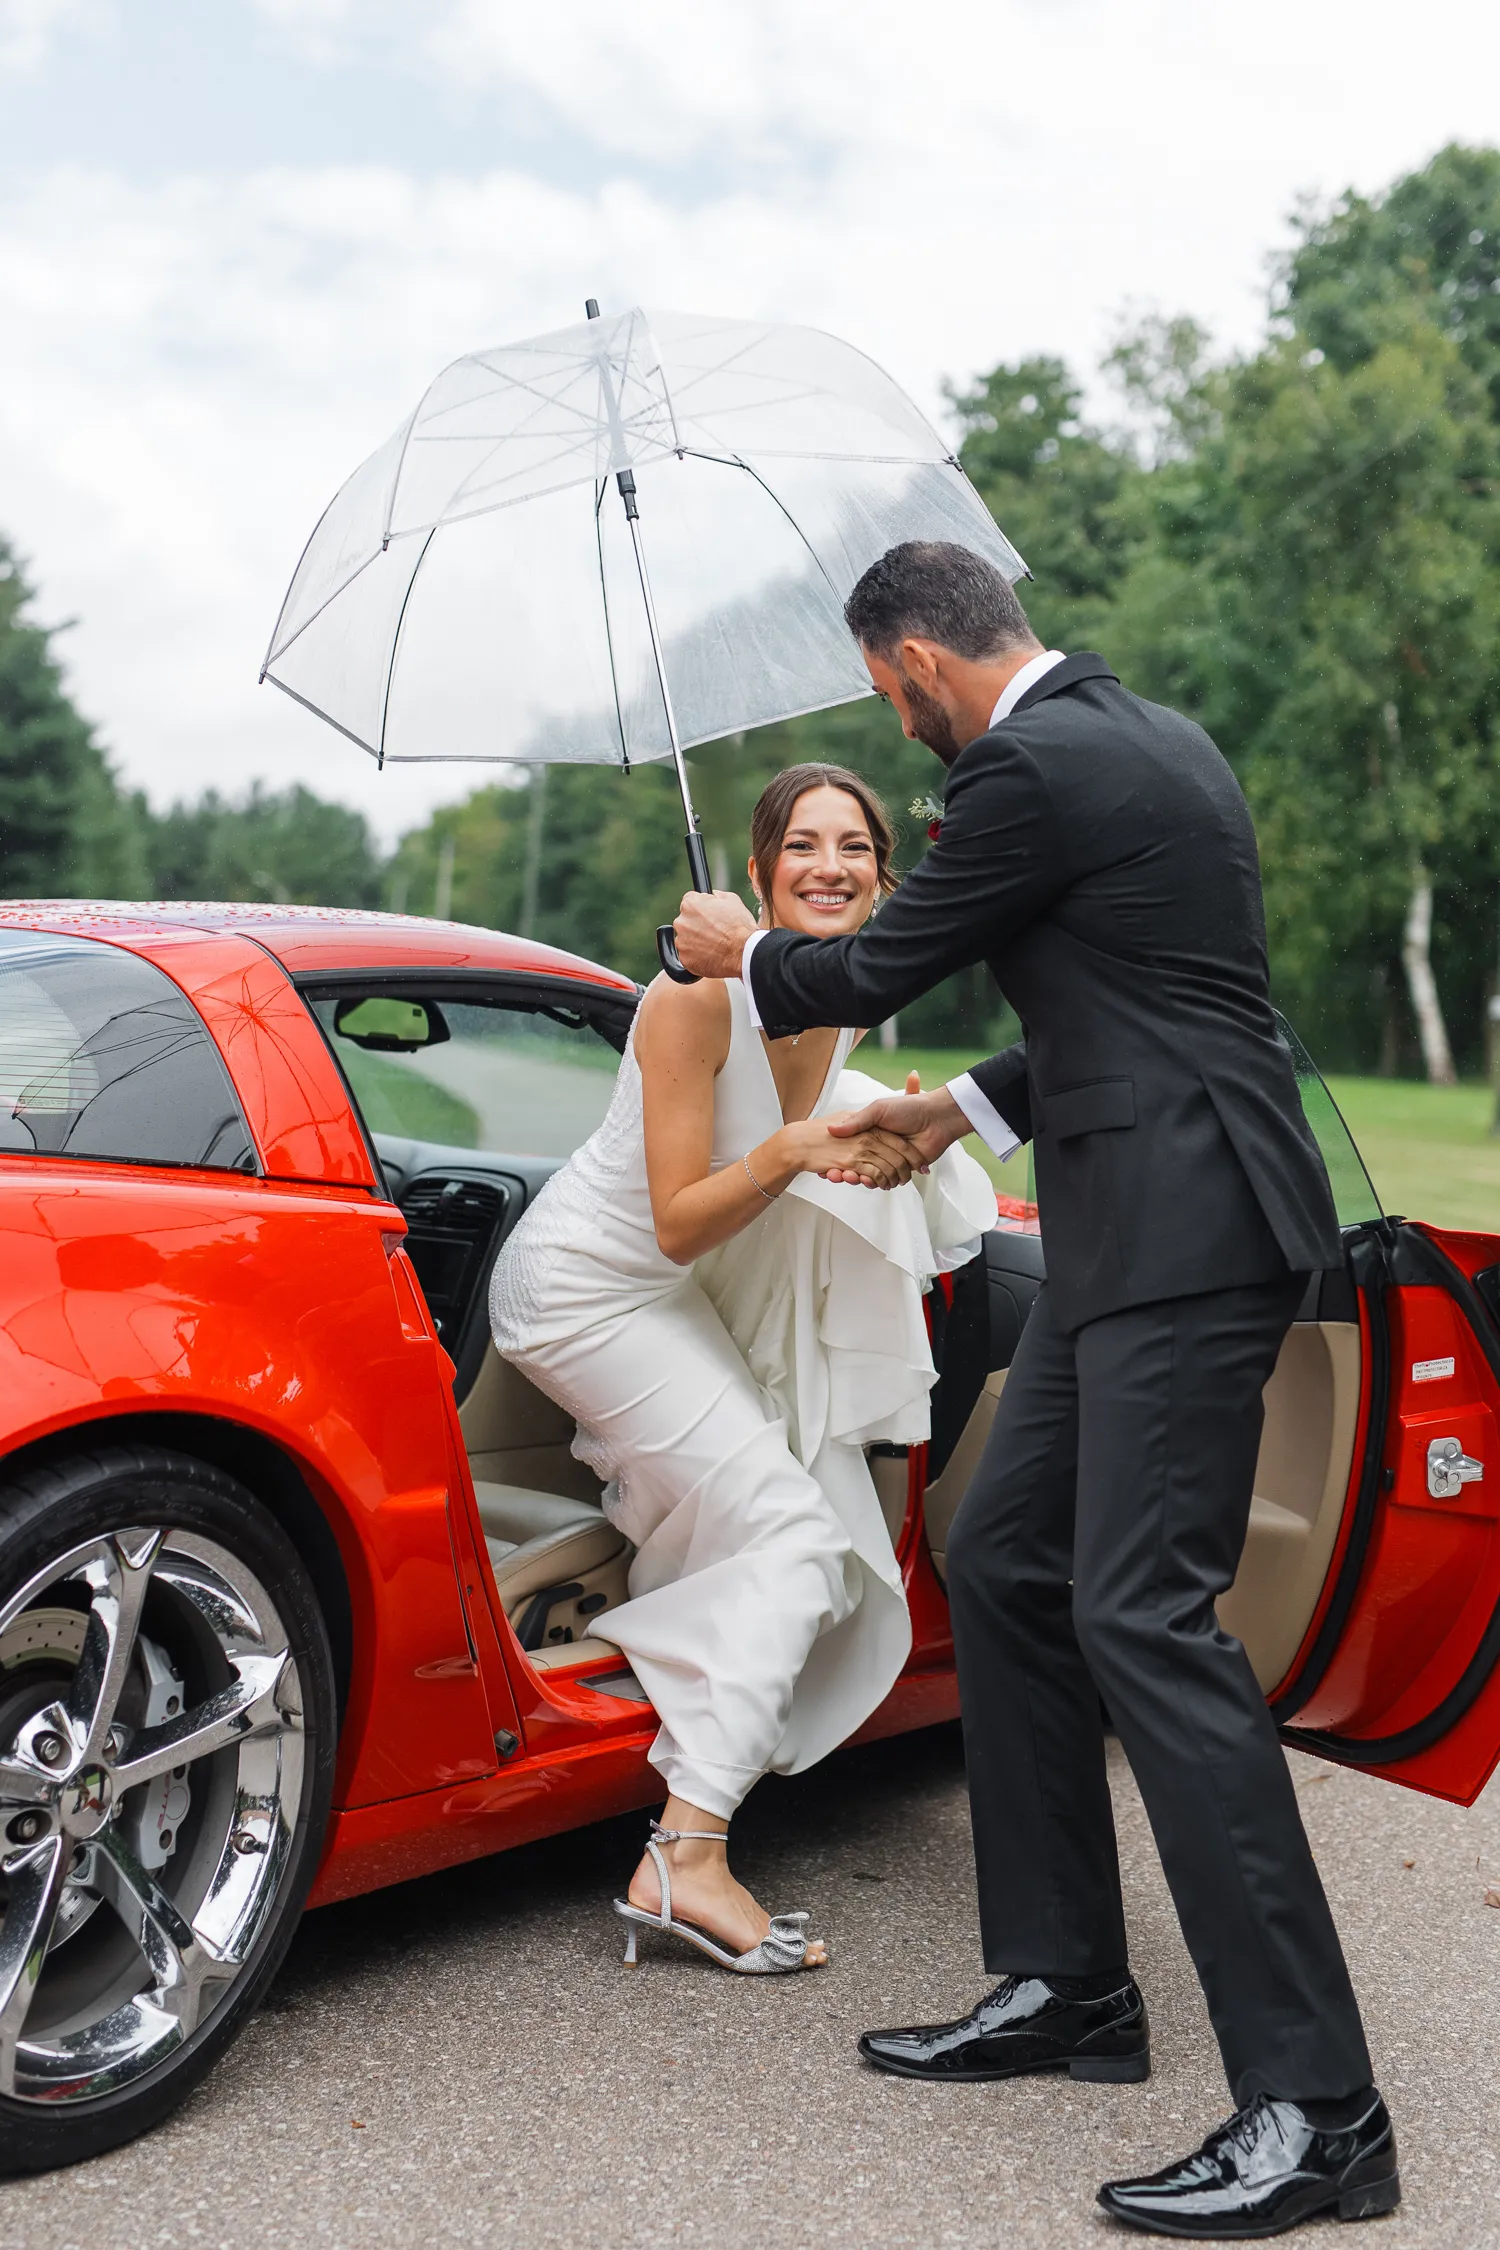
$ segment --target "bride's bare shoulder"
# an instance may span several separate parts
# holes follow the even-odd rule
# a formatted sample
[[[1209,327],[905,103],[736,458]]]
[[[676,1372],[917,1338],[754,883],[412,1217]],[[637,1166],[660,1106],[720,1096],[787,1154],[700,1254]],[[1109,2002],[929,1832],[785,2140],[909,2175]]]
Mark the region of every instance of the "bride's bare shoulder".
[[[680,1064],[692,1060],[707,1061],[716,1072],[727,1058],[732,1028],[731,1009],[726,985],[721,979],[705,979],[689,984],[679,984],[662,974],[653,981],[642,999],[637,1019],[637,1051],[643,1061],[670,1056]]]

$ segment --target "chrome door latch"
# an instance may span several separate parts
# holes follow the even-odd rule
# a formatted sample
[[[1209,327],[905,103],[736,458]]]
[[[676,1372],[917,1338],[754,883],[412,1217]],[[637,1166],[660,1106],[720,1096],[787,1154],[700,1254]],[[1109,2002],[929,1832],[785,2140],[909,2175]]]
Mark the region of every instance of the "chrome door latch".
[[[1458,1497],[1464,1484],[1481,1481],[1485,1475],[1482,1461],[1466,1455],[1459,1440],[1455,1436],[1432,1440],[1427,1450],[1427,1483],[1429,1494],[1436,1499],[1452,1499]]]

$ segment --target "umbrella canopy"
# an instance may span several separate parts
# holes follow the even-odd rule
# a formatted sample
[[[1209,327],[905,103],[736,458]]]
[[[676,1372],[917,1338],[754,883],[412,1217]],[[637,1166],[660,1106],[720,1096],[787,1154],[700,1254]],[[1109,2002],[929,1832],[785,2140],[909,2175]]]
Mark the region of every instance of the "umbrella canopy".
[[[281,609],[262,674],[379,759],[630,763],[678,756],[684,747],[871,692],[840,607],[861,572],[889,546],[907,538],[953,539],[987,557],[1012,580],[1025,571],[945,443],[903,391],[861,351],[815,329],[634,310],[454,361],[431,385],[412,416],[341,488],[313,532]]]

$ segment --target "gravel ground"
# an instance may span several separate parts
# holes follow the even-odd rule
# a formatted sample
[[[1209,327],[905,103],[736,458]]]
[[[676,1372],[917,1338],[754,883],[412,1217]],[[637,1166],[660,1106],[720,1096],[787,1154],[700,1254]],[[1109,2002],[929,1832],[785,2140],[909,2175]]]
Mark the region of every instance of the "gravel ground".
[[[150,2139],[81,2168],[0,2188],[0,2241],[43,2250],[123,2250],[517,2244],[527,2250],[627,2250],[668,2241],[714,2250],[993,2245],[1008,2250],[1128,2241],[1092,2208],[1098,2180],[1179,2155],[1228,2109],[1216,2053],[1128,1771],[1117,1756],[1113,1773],[1136,1964],[1153,2012],[1155,2075],[1146,2087],[1077,2086],[1055,2079],[935,2089],[862,2070],[851,2049],[860,2027],[962,2012],[982,1991],[958,1735],[948,1728],[838,1757],[807,1778],[764,1785],[742,1818],[742,1870],[774,1906],[816,1905],[834,1965],[796,1980],[742,1983],[654,1944],[638,1972],[624,1970],[607,1898],[632,1863],[641,1823],[617,1823],[309,1916],[267,2009],[184,2112]],[[1293,1764],[1402,2143],[1406,2204],[1355,2242],[1451,2250],[1500,2246],[1500,1912],[1484,1906],[1485,1885],[1500,1883],[1500,1783],[1469,1813],[1299,1758]]]

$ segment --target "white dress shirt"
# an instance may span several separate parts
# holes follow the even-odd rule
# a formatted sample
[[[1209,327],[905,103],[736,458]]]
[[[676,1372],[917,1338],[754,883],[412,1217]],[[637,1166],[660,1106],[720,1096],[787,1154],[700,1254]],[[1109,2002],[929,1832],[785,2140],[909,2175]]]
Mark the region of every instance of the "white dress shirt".
[[[1022,1144],[968,1073],[964,1072],[946,1085],[968,1122],[1001,1161],[1007,1160]],[[1010,678],[993,708],[989,724],[992,729],[1008,718],[1019,700],[1057,665],[1066,660],[1064,651],[1047,650],[1026,661]],[[757,930],[746,940],[741,959],[741,976],[747,996],[750,1019],[757,1030],[763,1028],[750,977],[751,960],[756,946],[769,931]]]

